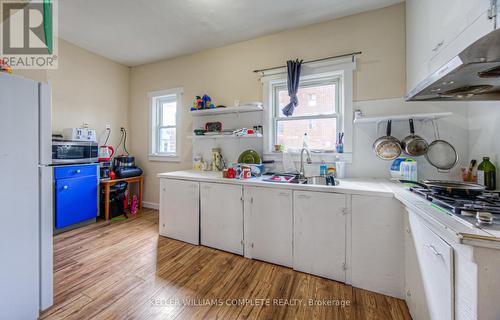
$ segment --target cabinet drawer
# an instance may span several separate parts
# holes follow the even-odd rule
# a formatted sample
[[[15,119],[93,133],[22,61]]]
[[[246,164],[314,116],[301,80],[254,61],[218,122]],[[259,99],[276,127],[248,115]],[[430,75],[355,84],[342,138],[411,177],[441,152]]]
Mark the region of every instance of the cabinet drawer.
[[[55,167],[54,172],[54,177],[57,181],[58,179],[73,178],[87,176],[97,176],[97,165],[91,164],[93,165],[89,165],[69,166]]]

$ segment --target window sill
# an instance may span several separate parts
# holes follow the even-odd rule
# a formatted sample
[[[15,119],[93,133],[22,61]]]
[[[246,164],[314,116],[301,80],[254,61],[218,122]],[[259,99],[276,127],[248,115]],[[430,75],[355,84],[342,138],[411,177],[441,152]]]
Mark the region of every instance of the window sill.
[[[176,155],[164,155],[150,154],[148,158],[149,161],[166,162],[180,162],[180,157]]]
[[[320,163],[324,160],[327,164],[333,162],[337,159],[348,164],[352,164],[352,153],[311,153],[311,159],[313,163]],[[272,152],[270,153],[264,153],[263,157],[265,161],[266,160],[273,160],[279,162],[281,162],[283,158],[283,153],[279,152]],[[296,152],[290,152],[291,158],[292,156],[293,161],[298,162],[300,161],[300,153]]]

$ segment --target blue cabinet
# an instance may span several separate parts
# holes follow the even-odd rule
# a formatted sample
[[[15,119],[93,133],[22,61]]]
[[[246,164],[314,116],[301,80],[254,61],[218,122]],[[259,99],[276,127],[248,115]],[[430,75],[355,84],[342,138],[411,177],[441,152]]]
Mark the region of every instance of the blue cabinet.
[[[97,165],[79,165],[77,166],[69,166],[57,167],[54,169],[55,185],[55,225],[56,229],[62,228],[74,224],[97,217],[98,209],[98,169]]]

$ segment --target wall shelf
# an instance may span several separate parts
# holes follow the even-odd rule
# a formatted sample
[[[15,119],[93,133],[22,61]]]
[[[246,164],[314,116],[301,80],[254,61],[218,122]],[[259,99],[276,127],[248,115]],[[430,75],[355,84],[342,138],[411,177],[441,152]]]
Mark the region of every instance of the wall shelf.
[[[377,123],[384,122],[389,120],[396,121],[408,121],[409,119],[420,120],[435,120],[452,116],[454,114],[450,112],[443,112],[439,113],[420,113],[412,114],[390,115],[366,116],[356,116],[354,120],[354,124],[369,123]]]
[[[235,135],[198,135],[188,136],[188,138],[196,140],[213,139],[244,139],[257,138],[261,138],[264,136],[261,134],[254,134],[252,135],[237,136]]]
[[[191,116],[208,116],[224,114],[234,114],[250,112],[262,111],[263,107],[260,105],[241,105],[243,106],[231,107],[221,108],[209,109],[190,111]]]

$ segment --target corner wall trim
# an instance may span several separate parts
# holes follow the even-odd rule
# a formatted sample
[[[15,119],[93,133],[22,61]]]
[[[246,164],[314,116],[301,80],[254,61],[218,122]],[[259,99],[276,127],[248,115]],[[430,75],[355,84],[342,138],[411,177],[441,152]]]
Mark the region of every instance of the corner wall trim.
[[[156,203],[143,201],[143,203],[142,203],[144,208],[147,208],[159,210],[159,203]]]

